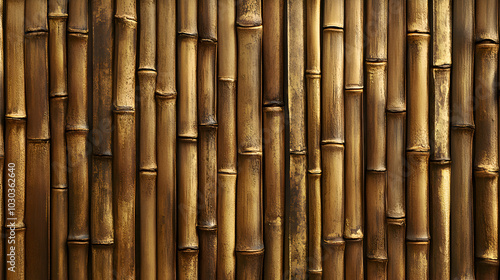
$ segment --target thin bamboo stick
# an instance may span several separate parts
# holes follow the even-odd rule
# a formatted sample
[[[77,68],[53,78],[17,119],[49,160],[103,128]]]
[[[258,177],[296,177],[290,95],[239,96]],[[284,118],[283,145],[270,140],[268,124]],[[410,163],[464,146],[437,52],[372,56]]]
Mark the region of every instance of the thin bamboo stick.
[[[451,186],[453,186],[451,193],[451,264],[451,278],[473,279],[474,275],[473,244],[473,200],[472,177],[472,141],[474,129],[473,103],[474,27],[474,1],[453,1],[453,37],[452,44],[453,54],[452,61],[454,69],[451,79],[451,110],[453,114],[451,118],[452,129],[451,134]]]
[[[67,15],[68,1],[66,0],[49,0],[48,7],[49,35],[49,47],[50,95],[52,97],[60,95],[67,96],[67,79],[66,56],[66,28],[68,13]]]
[[[91,273],[93,279],[113,279],[113,272],[112,268],[113,264],[113,245],[93,244],[91,247],[92,253],[91,251],[92,267]]]
[[[498,1],[488,0],[476,0],[475,3],[475,18],[474,33],[476,42],[485,41],[490,41],[498,43],[499,38],[498,31]]]
[[[387,279],[405,279],[406,272],[405,269],[406,252],[405,242],[406,222],[405,218],[398,219],[388,218],[387,221],[388,257],[388,270]]]
[[[441,67],[445,66],[449,67],[452,62],[452,16],[451,18],[452,10],[452,0],[444,0],[442,1],[432,1],[432,30],[433,44],[432,55],[433,53],[432,61],[432,65]]]
[[[219,79],[229,78],[230,79],[236,79],[237,75],[237,51],[236,30],[235,26],[236,22],[236,0],[218,0],[218,22],[217,26],[218,38],[218,73]]]
[[[435,160],[440,161],[444,160],[449,161],[451,157],[450,152],[450,76],[451,72],[450,68],[434,68],[432,71],[432,78],[431,82],[432,86],[429,105],[430,129],[431,160]]]
[[[429,253],[430,241],[407,241],[407,255],[407,274],[406,272],[407,278],[405,279],[428,279],[429,275]],[[410,218],[407,219],[410,221]]]
[[[430,206],[432,214],[430,217],[431,238],[430,275],[431,279],[450,279],[450,194],[451,188],[450,184],[451,176],[451,165],[449,161],[430,162],[430,196],[431,197]]]
[[[211,125],[217,124],[216,108],[217,104],[216,99],[216,52],[217,46],[215,42],[204,39],[198,43],[198,95],[198,121],[200,126]]]
[[[93,245],[112,245],[114,242],[113,212],[112,174],[112,157],[108,156],[93,156],[92,161],[92,183],[90,204],[90,236]],[[97,265],[92,258],[93,266]]]
[[[408,33],[430,33],[429,22],[429,17],[428,13],[429,11],[428,4],[428,0],[410,0],[407,4],[407,10],[409,11],[407,15],[407,27]]]
[[[406,214],[405,176],[405,151],[406,143],[405,139],[406,133],[406,112],[392,112],[388,111],[386,114],[387,122],[387,147],[392,147],[388,150],[387,157],[388,186],[387,193],[387,217],[393,219],[405,218]]]
[[[138,69],[142,69],[155,70],[156,60],[156,46],[157,48],[156,40],[157,28],[156,20],[157,10],[156,12],[157,0],[139,0],[139,15],[141,23],[139,33],[139,56]]]
[[[89,130],[87,107],[88,109],[88,90],[87,86],[88,68],[87,66],[88,34],[70,33],[68,35],[68,104],[66,130]]]
[[[263,193],[264,199],[264,243],[266,250],[264,257],[264,279],[282,279],[283,275],[283,253],[285,206],[285,152],[284,147],[285,143],[284,126],[284,115],[282,107],[265,107],[263,111],[264,129],[264,169],[264,189]]]
[[[364,6],[362,0],[349,0],[351,1],[345,1],[345,63],[344,76],[346,89],[354,89],[363,87],[363,29],[363,10]]]
[[[176,231],[177,227],[176,222],[176,152],[176,96],[175,93],[171,95],[156,95],[156,111],[157,129],[156,133],[157,141],[157,192],[157,217],[156,228],[157,232],[156,236],[157,242],[157,275],[158,279],[171,279],[175,277],[176,267]]]
[[[89,278],[88,272],[89,252],[89,245],[88,241],[68,241],[67,245],[68,247],[68,278],[71,279],[83,280]]]
[[[113,259],[113,269],[116,273],[116,277],[120,279],[133,279],[135,276],[135,221],[136,167],[136,155],[135,150],[136,146],[135,111],[130,111],[120,110],[114,112],[115,134],[113,140],[114,153],[113,160],[113,208],[115,245]]]
[[[51,223],[50,236],[50,265],[51,263],[50,272],[51,274],[50,279],[68,279],[67,260],[67,247],[68,207],[68,190],[65,188],[61,189],[57,188],[51,188],[51,200],[50,219]]]
[[[139,179],[140,190],[139,194],[140,212],[140,230],[141,228],[140,237],[140,279],[156,279],[156,198],[156,179],[157,175],[155,171],[148,171],[140,170]]]
[[[387,61],[387,42],[388,0],[377,1],[375,0],[367,0],[365,5],[365,32],[366,36],[365,41],[366,47],[365,56],[365,60],[370,61]]]
[[[363,245],[363,239],[346,239],[345,254],[345,279],[349,279],[358,280],[364,279],[364,268]]]
[[[389,0],[388,21],[388,44],[387,49],[389,54],[387,59],[388,63],[387,76],[387,110],[391,112],[401,112],[406,111],[406,101],[405,78],[406,68],[405,70],[406,60],[406,1],[398,0]],[[410,0],[409,3],[414,2],[418,0]],[[388,132],[390,136],[395,134]],[[391,171],[387,170],[390,176]]]
[[[26,256],[26,278],[31,279],[50,279],[49,269],[50,251],[50,219],[49,215],[50,211],[50,142],[47,140],[42,141],[34,140],[28,140],[27,147],[26,180],[26,189],[27,187],[26,197],[26,227],[30,229],[26,232],[26,251],[29,252]]]
[[[482,170],[477,170],[474,172],[475,186],[475,242],[474,246],[476,259],[498,260],[498,172]]]
[[[116,11],[115,20],[115,42],[115,52],[114,83],[114,99],[113,101],[115,108],[131,109],[135,108],[135,75],[136,53],[136,43],[137,23],[135,20],[124,17]]]
[[[177,210],[176,199],[176,143],[177,127],[176,104],[177,99],[176,82],[176,0],[157,1],[157,30],[162,30],[156,34],[157,52],[156,106],[156,113],[157,173],[157,236],[157,276],[159,280],[174,279],[176,274],[176,235],[177,229],[176,224]]]

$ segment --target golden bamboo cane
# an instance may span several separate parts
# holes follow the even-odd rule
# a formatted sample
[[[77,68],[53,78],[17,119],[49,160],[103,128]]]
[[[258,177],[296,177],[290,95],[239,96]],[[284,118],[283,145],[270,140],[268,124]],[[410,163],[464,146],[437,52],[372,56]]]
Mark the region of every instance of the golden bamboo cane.
[[[444,161],[432,162],[431,160],[429,173],[430,179],[430,190],[432,215],[430,215],[431,238],[430,275],[430,279],[448,279],[450,275],[450,194],[451,166],[449,161]]]
[[[285,152],[284,147],[285,143],[284,126],[284,115],[282,107],[264,107],[263,113],[264,127],[264,160],[265,176],[263,196],[264,196],[264,241],[266,249],[264,257],[264,279],[283,279],[283,252],[285,208]]]
[[[112,158],[109,156],[93,156],[92,161],[92,181],[90,215],[90,236],[93,245],[112,245],[114,242],[114,234],[112,206]],[[93,266],[96,265],[93,260]]]
[[[481,261],[476,261],[475,268],[475,275],[476,279],[497,279],[499,275],[499,262],[496,260],[479,260]]]
[[[498,1],[488,0],[477,0],[475,3],[475,22],[474,29],[475,39],[477,42],[484,41],[490,41],[498,43],[499,38],[498,29]]]
[[[363,14],[364,5],[362,0],[351,0],[345,2],[345,63],[344,76],[346,89],[358,89],[363,87]]]
[[[321,213],[321,174],[309,172],[307,175],[307,181],[308,187],[307,194],[309,203],[308,208],[309,213],[308,216],[308,275],[309,279],[321,279],[323,273],[322,266],[322,255],[321,220],[322,220]]]
[[[91,271],[93,279],[113,279],[113,272],[112,268],[113,264],[113,245],[105,244],[93,244],[91,250],[92,250],[91,254],[92,264],[92,269]]]
[[[365,41],[366,45],[365,60],[370,61],[387,61],[387,40],[388,4],[388,0],[377,1],[375,0],[367,0],[365,4],[365,32],[366,36]]]
[[[196,138],[198,137],[197,112],[197,82],[196,78],[197,68],[197,61],[196,57],[197,53],[197,38],[190,35],[189,36],[182,33],[180,33],[178,38],[177,55],[177,61],[179,80],[178,87],[179,97],[178,104],[179,108],[178,121],[178,137],[191,137]]]
[[[451,162],[451,186],[453,186],[451,193],[451,269],[451,278],[465,278],[470,279],[474,278],[473,225],[472,153],[472,144],[474,128],[473,103],[474,27],[474,1],[453,1],[453,39],[452,43],[453,55],[452,60],[454,71],[452,71],[451,83],[451,110],[453,114],[451,120]]]
[[[322,253],[323,257],[323,274],[326,279],[344,279],[344,266],[345,244],[345,240],[329,240],[323,242],[323,249]]]
[[[407,279],[428,279],[429,275],[429,251],[430,241],[407,241],[406,248],[407,252],[406,256],[407,268]],[[408,222],[410,219],[408,216]]]
[[[71,279],[83,280],[89,278],[88,271],[89,249],[89,245],[88,241],[67,241],[68,251],[68,278]]]
[[[395,112],[389,110],[386,114],[387,128],[387,147],[391,147],[387,152],[388,189],[387,190],[387,214],[388,219],[396,219],[405,218],[406,214],[405,178],[405,149],[406,145],[405,141],[406,131],[406,112],[395,110]]]
[[[324,11],[323,28],[334,28],[343,29],[344,25],[344,0],[328,0],[324,2]]]
[[[140,271],[141,279],[156,279],[156,180],[157,176],[156,171],[141,170],[139,174],[139,180],[140,190],[139,194],[140,212],[140,221],[139,225],[141,230],[140,235]]]
[[[405,268],[406,252],[405,240],[406,226],[406,218],[397,219],[391,218],[387,218],[387,236],[388,242],[387,246],[388,254],[388,266],[387,279],[405,279],[406,272]]]
[[[157,171],[157,264],[157,276],[159,280],[174,279],[176,274],[176,211],[177,207],[176,200],[176,144],[177,128],[176,105],[177,96],[176,85],[176,0],[157,1],[157,30],[162,31],[157,33],[156,41],[157,45],[156,115]]]
[[[194,279],[198,279],[198,259],[199,249],[185,249],[178,251],[177,261],[178,277],[177,279],[181,280]]]
[[[51,222],[50,239],[50,262],[51,266],[50,271],[51,274],[50,279],[68,279],[67,262],[67,247],[68,205],[68,190],[65,188],[52,188],[51,193],[50,218]]]
[[[235,279],[236,260],[234,255],[235,245],[235,238],[236,208],[235,202],[236,200],[236,189],[237,175],[234,173],[225,173],[219,172],[218,177],[218,203],[220,210],[224,204],[224,211],[218,211],[218,218],[217,267],[217,279]],[[222,118],[220,118],[221,122],[222,124]]]
[[[431,73],[432,91],[431,91],[429,107],[430,112],[430,132],[431,154],[431,160],[438,161],[450,161],[450,78],[451,72],[450,68],[434,68]]]
[[[452,0],[445,0],[441,1],[432,1],[432,28],[433,46],[432,53],[433,55],[432,60],[433,66],[450,66],[452,61],[452,16],[451,18],[452,10]]]
[[[364,267],[363,244],[363,239],[346,239],[345,258],[345,279],[364,279]]]
[[[407,17],[407,29],[408,33],[426,33],[430,32],[429,23],[429,15],[428,17],[429,10],[428,5],[428,1],[424,0],[409,0],[407,3],[407,8],[408,12]]]
[[[474,245],[476,261],[487,260],[498,263],[498,221],[499,217],[498,210],[498,171],[499,167],[498,148],[498,108],[497,95],[498,73],[498,44],[486,43],[477,43],[475,49],[475,90],[474,103],[476,107],[475,116],[476,125],[474,147],[474,167],[475,191],[474,195],[475,205],[475,228],[474,233],[475,241]],[[480,0],[475,5],[480,5]],[[495,23],[499,22],[496,17]],[[480,12],[479,8],[476,12]]]

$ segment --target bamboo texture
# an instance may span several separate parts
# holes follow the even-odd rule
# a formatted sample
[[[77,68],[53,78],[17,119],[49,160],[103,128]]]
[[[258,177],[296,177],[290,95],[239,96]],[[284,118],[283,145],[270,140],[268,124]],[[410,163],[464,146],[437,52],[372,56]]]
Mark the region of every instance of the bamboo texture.
[[[498,0],[139,0],[0,0],[0,170],[2,174],[0,208],[1,237],[0,279],[416,279],[495,279],[499,277],[498,148],[498,75]]]

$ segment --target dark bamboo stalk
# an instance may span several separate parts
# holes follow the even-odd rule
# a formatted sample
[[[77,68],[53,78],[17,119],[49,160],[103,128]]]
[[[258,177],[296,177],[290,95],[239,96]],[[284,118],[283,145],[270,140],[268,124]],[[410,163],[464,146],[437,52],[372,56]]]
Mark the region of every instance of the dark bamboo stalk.
[[[475,28],[474,33],[476,42],[487,41],[491,41],[497,43],[499,39],[498,30],[498,1],[488,0],[475,0]]]
[[[364,279],[365,272],[364,269],[363,243],[363,239],[346,239],[345,256],[345,279]]]
[[[51,200],[50,219],[51,223],[50,238],[50,261],[51,265],[50,270],[51,275],[49,279],[68,279],[67,260],[67,248],[68,210],[68,192],[67,188],[51,188]]]
[[[89,278],[88,272],[89,252],[89,245],[88,241],[70,241],[70,239],[67,243],[68,249],[68,278],[71,279],[84,280]]]
[[[406,255],[405,236],[406,238],[406,218],[397,219],[391,218],[387,218],[387,233],[388,243],[387,247],[388,251],[388,268],[387,279],[405,279],[406,273],[405,265]]]
[[[113,279],[113,269],[112,271],[113,263],[113,245],[105,244],[93,244],[91,247],[92,270],[91,271],[93,279]]]
[[[112,245],[114,242],[114,220],[112,210],[113,201],[112,184],[112,157],[108,156],[93,156],[92,161],[92,180],[90,214],[90,237],[93,245]],[[93,266],[97,265],[92,258]]]

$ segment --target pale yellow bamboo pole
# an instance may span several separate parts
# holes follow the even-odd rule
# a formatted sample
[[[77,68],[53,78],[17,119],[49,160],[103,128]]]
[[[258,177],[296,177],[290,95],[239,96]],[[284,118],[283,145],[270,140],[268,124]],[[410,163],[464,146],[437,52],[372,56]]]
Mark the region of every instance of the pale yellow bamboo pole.
[[[217,56],[218,60],[218,119],[219,123],[217,156],[218,166],[218,203],[217,220],[218,224],[217,249],[217,279],[236,279],[236,259],[234,254],[235,246],[236,220],[236,193],[237,169],[236,100],[237,57],[235,20],[236,16],[236,0],[219,0],[218,5],[218,52]]]
[[[287,125],[289,155],[286,159],[289,163],[289,171],[286,175],[286,197],[290,198],[285,203],[285,215],[287,219],[285,225],[285,243],[284,247],[285,259],[284,273],[287,279],[305,279],[307,275],[307,184],[306,176],[307,166],[306,111],[306,86],[305,77],[306,61],[305,50],[306,44],[304,31],[306,23],[305,6],[305,0],[296,0],[287,2],[286,9],[286,32],[286,56],[285,77],[288,116]]]
[[[113,103],[114,107],[113,118],[114,127],[113,148],[113,170],[112,174],[113,190],[114,245],[113,268],[117,279],[135,279],[137,266],[135,254],[136,250],[136,215],[136,185],[137,181],[136,170],[136,114],[135,105],[136,67],[137,23],[136,4],[135,0],[116,1],[114,21],[115,25],[114,65],[113,74]]]
[[[176,274],[176,253],[177,249],[176,238],[176,219],[177,215],[176,192],[176,147],[177,127],[176,104],[177,99],[176,78],[176,0],[157,1],[157,30],[162,30],[157,35],[156,41],[157,45],[156,113],[157,169],[157,228],[157,277],[161,280],[174,279]]]
[[[25,206],[26,150],[26,117],[25,84],[24,45],[25,21],[25,1],[10,0],[5,2],[5,99],[5,160],[7,164],[5,169],[4,184],[5,217],[4,221],[5,232],[8,236],[12,234],[16,243],[14,250],[5,250],[6,257],[15,253],[16,262],[14,271],[7,270],[14,265],[5,264],[5,279],[24,279],[25,275],[24,234],[25,230],[24,211]],[[8,206],[9,193],[15,196],[15,209],[11,207],[11,212]],[[9,186],[9,179],[15,179],[15,184],[11,181]],[[9,244],[4,240],[5,246]]]
[[[321,224],[321,172],[322,168],[321,163],[321,1],[317,0],[307,1],[306,14],[306,46],[307,52],[306,61],[307,123],[308,167],[307,181],[308,189],[308,261],[308,275],[310,279],[321,279],[322,275]]]
[[[472,140],[474,132],[473,102],[474,36],[474,1],[465,0],[463,1],[453,1],[453,17],[452,46],[453,54],[452,58],[453,68],[451,80],[451,123],[451,187],[451,212],[451,259],[451,278],[473,279],[474,275],[473,228],[473,195],[472,172]]]

